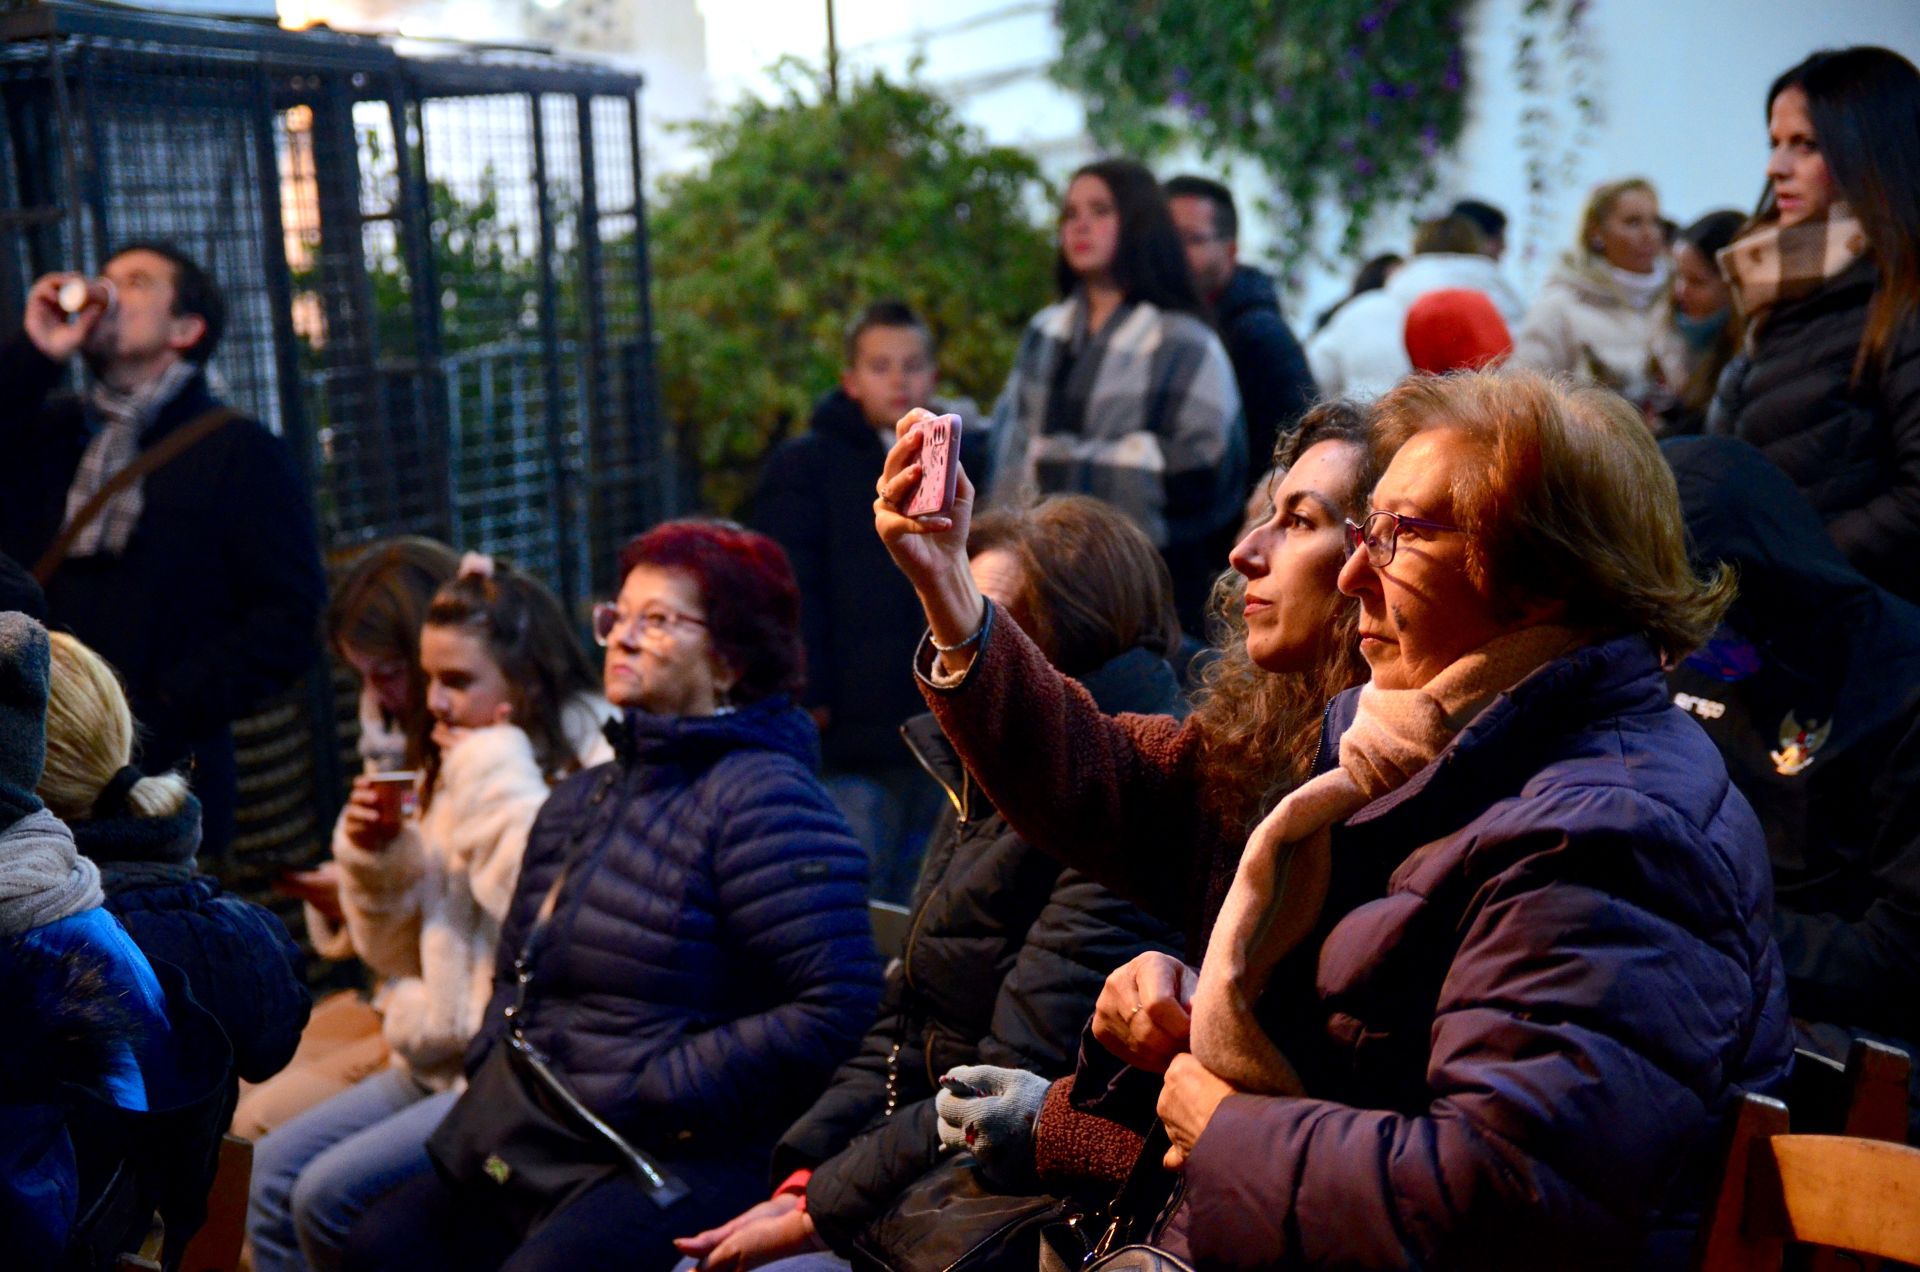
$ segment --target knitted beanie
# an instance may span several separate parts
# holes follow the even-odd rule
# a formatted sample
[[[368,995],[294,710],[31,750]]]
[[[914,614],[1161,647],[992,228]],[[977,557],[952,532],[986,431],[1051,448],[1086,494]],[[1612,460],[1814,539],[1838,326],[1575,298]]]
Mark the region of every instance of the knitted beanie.
[[[1507,325],[1489,298],[1477,290],[1458,288],[1430,292],[1417,298],[1408,309],[1403,337],[1411,363],[1417,370],[1438,375],[1459,370],[1479,370],[1511,354],[1513,346]]]
[[[45,732],[50,673],[50,650],[47,632],[38,622],[17,611],[0,612],[0,830],[11,826],[20,819],[43,808],[35,792],[45,761]]]

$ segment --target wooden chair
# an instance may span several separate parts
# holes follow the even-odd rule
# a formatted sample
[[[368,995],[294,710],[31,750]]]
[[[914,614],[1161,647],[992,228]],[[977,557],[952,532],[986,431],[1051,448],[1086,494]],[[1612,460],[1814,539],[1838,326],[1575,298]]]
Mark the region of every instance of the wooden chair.
[[[1748,1094],[1736,1119],[1719,1193],[1703,1227],[1698,1266],[1701,1272],[1771,1272],[1781,1268],[1789,1242],[1914,1263],[1920,1262],[1920,1149],[1873,1139],[1834,1135],[1788,1134],[1788,1109],[1781,1101]]]
[[[1879,1043],[1855,1039],[1844,1065],[1804,1049],[1797,1050],[1787,1100],[1794,1133],[1835,1134],[1903,1143],[1907,1142],[1910,1060],[1906,1052]]]
[[[253,1158],[253,1145],[251,1141],[229,1134],[222,1137],[214,1181],[208,1193],[206,1218],[201,1228],[188,1243],[179,1266],[180,1272],[231,1272],[237,1265],[245,1235]]]

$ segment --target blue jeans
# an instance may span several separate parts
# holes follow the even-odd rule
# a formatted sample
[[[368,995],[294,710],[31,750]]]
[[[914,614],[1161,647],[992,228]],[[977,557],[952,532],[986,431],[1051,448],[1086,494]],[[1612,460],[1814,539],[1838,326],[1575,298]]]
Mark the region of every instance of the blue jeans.
[[[272,1131],[255,1146],[248,1228],[255,1272],[328,1272],[337,1267],[346,1236],[368,1206],[397,1186],[433,1170],[423,1145],[456,1098],[455,1092],[431,1092],[402,1070],[390,1068],[370,1077]]]

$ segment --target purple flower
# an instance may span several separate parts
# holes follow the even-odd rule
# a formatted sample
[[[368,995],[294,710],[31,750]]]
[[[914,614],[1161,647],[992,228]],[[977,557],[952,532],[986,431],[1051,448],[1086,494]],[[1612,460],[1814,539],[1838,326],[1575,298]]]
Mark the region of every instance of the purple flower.
[[[1384,80],[1380,80],[1371,84],[1368,91],[1372,96],[1391,100],[1399,96],[1399,90],[1396,85]]]
[[[1183,66],[1175,66],[1170,74],[1175,84],[1184,85],[1190,82],[1191,75],[1188,69]]]
[[[1176,90],[1169,96],[1170,103],[1177,108],[1185,109],[1191,104],[1191,96],[1184,90]]]
[[[1129,23],[1124,29],[1124,38],[1130,42],[1134,42],[1138,40],[1143,33],[1142,27],[1136,23]]]
[[[1191,108],[1189,112],[1191,118],[1196,122],[1205,120],[1209,114],[1209,108],[1203,103],[1195,103]]]
[[[1378,30],[1382,24],[1383,18],[1377,12],[1364,17],[1358,26],[1362,33],[1370,34]]]
[[[1376,168],[1372,161],[1364,157],[1354,159],[1353,169],[1356,174],[1362,177],[1372,175]]]
[[[1290,85],[1283,85],[1277,91],[1276,96],[1278,101],[1284,105],[1291,104],[1295,99],[1295,93]]]
[[[1457,67],[1449,67],[1443,80],[1443,86],[1450,92],[1457,91],[1462,87],[1463,79],[1461,73]]]

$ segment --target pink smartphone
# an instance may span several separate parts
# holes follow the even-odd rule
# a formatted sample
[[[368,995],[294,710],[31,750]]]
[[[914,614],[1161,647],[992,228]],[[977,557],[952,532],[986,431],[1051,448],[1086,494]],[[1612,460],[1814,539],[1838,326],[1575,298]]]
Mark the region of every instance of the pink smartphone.
[[[949,413],[922,423],[921,478],[901,511],[909,517],[943,516],[950,513],[954,503],[959,472],[959,450],[962,428],[961,417]]]

